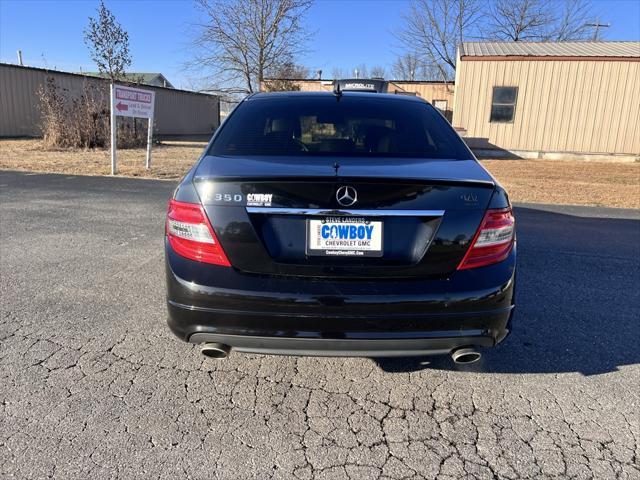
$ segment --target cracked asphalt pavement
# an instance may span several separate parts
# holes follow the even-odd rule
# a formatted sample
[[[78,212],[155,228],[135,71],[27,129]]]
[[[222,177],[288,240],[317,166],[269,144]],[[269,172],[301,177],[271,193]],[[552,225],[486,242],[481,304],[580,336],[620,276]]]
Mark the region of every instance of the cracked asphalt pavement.
[[[485,351],[481,363],[457,369],[448,358],[386,359],[274,357],[233,353],[225,362],[203,358],[194,347],[175,339],[165,324],[162,236],[165,205],[174,184],[160,181],[1,172],[0,181],[0,478],[324,478],[328,479],[475,478],[640,478],[640,223],[637,212],[618,211],[615,218],[602,218],[600,209],[569,211],[527,205],[516,209],[519,239],[519,275],[514,332],[500,347]]]

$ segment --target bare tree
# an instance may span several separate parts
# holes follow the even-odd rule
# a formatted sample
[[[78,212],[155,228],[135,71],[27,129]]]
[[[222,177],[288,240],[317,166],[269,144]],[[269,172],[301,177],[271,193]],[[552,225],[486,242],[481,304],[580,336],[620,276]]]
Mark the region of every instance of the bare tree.
[[[216,80],[216,89],[229,93],[250,93],[258,91],[267,73],[277,71],[282,66],[293,62],[295,57],[301,52],[308,35],[303,26],[304,16],[313,0],[196,0],[206,21],[198,25],[198,35],[195,42],[199,52],[195,61],[196,66],[207,68]]]
[[[487,14],[487,22],[485,36],[491,39],[507,41],[556,41],[579,40],[586,38],[589,34],[587,23],[591,10],[589,2],[585,0],[564,0],[560,3],[547,0],[495,0]]]
[[[297,80],[309,78],[309,68],[290,62],[280,66],[274,72],[268,72],[268,78],[266,78],[262,84],[262,90],[270,92],[275,91],[300,91],[300,86]]]
[[[589,22],[592,17],[592,11],[591,4],[585,0],[565,0],[564,4],[564,8],[556,18],[553,33],[551,40],[558,41],[583,40],[589,38],[590,34],[589,29]]]
[[[286,62],[273,71],[269,71],[268,74],[269,78],[278,79],[307,79],[310,75],[310,69],[303,65],[298,64],[291,62]]]
[[[332,78],[335,79],[341,79],[347,77],[351,75],[346,74],[344,69],[340,67],[333,67],[332,70]]]
[[[112,81],[125,78],[125,69],[131,65],[131,56],[129,50],[129,41],[127,33],[116,20],[112,12],[107,9],[102,0],[98,9],[98,18],[89,17],[89,25],[84,31],[84,40],[90,51],[90,56],[97,66],[99,72],[105,74]]]
[[[382,78],[384,79],[386,75],[386,71],[385,67],[378,65],[376,65],[371,68],[370,72],[370,76],[373,78]]]
[[[495,39],[513,41],[538,41],[546,35],[546,28],[552,21],[552,15],[547,8],[545,0],[495,0],[488,14],[487,37]]]
[[[455,70],[457,45],[475,34],[476,28],[481,17],[481,5],[478,0],[412,0],[409,11],[403,15],[404,26],[397,35],[399,39],[409,50],[424,52],[425,62],[436,66],[443,80],[451,79]]]
[[[392,74],[394,79],[399,80],[417,81],[418,80],[433,80],[441,78],[440,70],[437,66],[425,59],[417,53],[413,52],[407,52],[397,57],[392,66]]]
[[[406,53],[397,57],[392,66],[392,74],[394,79],[401,80],[406,80],[413,81],[418,79],[419,73],[419,69],[422,63],[417,53]]]
[[[362,63],[354,67],[352,75],[353,77],[363,79],[363,78],[367,78],[369,75],[368,66],[364,63]]]

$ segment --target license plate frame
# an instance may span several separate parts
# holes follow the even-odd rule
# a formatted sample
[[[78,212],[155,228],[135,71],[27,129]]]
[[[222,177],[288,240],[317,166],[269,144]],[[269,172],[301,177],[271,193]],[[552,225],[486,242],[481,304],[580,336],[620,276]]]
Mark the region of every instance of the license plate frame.
[[[305,222],[306,233],[305,250],[307,256],[363,258],[370,257],[382,257],[384,253],[384,222],[379,218],[363,217],[327,216],[319,218],[307,218]],[[322,238],[321,229],[324,224],[330,227],[335,226],[343,229],[355,226],[358,233],[364,233],[364,238],[351,238],[351,230],[347,238]],[[323,245],[323,242],[333,241],[341,243],[341,245]],[[369,239],[366,227],[373,227]],[[365,229],[358,232],[358,227],[362,227]],[[339,230],[333,231],[339,235]],[[365,244],[368,240],[369,245]]]

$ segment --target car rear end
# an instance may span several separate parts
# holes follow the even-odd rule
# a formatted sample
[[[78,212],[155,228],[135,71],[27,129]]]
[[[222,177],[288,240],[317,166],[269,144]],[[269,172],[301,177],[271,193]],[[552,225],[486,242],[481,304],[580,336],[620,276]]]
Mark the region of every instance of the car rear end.
[[[218,131],[202,158],[177,188],[167,213],[166,254],[169,324],[174,333],[186,341],[211,346],[210,354],[223,356],[231,349],[262,353],[376,356],[443,354],[494,346],[508,334],[512,312],[515,274],[515,241],[514,220],[506,193],[478,163],[447,122],[427,102],[388,95],[347,94],[336,96],[325,94],[258,95],[245,100]]]

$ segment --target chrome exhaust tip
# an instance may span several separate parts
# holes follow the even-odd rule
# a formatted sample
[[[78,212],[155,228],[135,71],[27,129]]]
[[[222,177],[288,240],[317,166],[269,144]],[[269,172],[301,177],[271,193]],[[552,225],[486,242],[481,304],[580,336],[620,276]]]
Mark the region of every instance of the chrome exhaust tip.
[[[220,360],[225,359],[229,355],[231,348],[230,346],[218,343],[204,343],[200,348],[201,353],[205,356],[209,358]]]
[[[472,347],[464,347],[453,350],[451,353],[451,356],[455,364],[464,365],[471,364],[477,362],[481,357],[481,353],[476,350]]]

